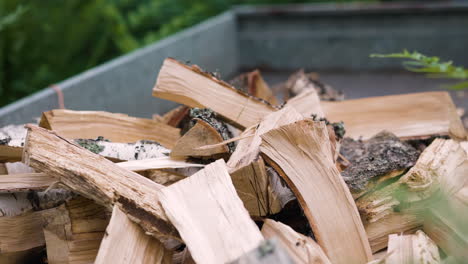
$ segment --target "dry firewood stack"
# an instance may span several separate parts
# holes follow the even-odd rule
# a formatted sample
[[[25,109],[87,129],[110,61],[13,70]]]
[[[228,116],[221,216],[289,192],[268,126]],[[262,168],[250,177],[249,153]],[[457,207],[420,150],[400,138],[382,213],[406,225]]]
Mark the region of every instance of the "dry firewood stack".
[[[154,115],[152,120],[105,112],[61,110],[43,112],[39,124],[11,125],[0,129],[0,263],[226,263],[253,264],[326,263],[347,264],[382,263],[468,263],[468,148],[467,133],[447,92],[431,92],[349,100],[343,100],[343,94],[317,81],[317,75],[299,71],[283,84],[271,89],[258,71],[242,74],[229,84],[195,66],[189,66],[172,59],[165,59],[152,92],[154,96],[182,104],[164,115]]]

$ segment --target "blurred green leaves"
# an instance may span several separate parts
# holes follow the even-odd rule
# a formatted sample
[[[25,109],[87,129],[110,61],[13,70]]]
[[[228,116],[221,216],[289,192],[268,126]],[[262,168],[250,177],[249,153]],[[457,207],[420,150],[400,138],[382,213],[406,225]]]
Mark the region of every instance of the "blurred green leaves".
[[[424,73],[429,77],[434,78],[444,78],[466,80],[468,79],[468,70],[462,67],[454,66],[452,61],[442,62],[440,58],[434,56],[432,57],[424,55],[416,51],[410,52],[405,49],[402,53],[382,54],[371,54],[370,56],[374,58],[397,58],[408,59],[407,61],[403,61],[403,66],[408,70],[413,72]],[[468,89],[468,81],[463,81],[452,85],[447,85],[443,87],[445,88],[455,90]]]

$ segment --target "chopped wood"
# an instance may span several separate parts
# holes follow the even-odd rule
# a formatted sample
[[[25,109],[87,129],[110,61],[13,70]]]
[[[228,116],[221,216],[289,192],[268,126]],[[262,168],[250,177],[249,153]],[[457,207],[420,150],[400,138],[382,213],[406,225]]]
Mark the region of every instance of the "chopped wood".
[[[418,263],[437,264],[441,262],[439,252],[437,246],[425,233],[420,230],[418,230],[415,234],[411,235],[403,235],[393,234],[389,236],[389,240],[387,252],[393,252],[386,258],[385,264],[411,264]]]
[[[270,163],[281,175],[295,194],[299,201],[310,224],[319,244],[327,254],[332,263],[365,263],[372,259],[371,250],[361,221],[350,192],[334,164],[327,129],[325,123],[308,120],[303,120],[271,131],[261,136],[263,140],[260,150]]]
[[[39,171],[55,177],[63,184],[86,197],[94,200],[98,203],[109,208],[117,201],[123,204],[123,209],[131,219],[138,222],[147,232],[157,236],[166,236],[172,238],[178,238],[177,233],[169,223],[158,201],[160,192],[163,187],[142,176],[118,166],[106,159],[76,145],[53,132],[28,124],[28,133],[23,157],[26,164]]]
[[[126,143],[110,142],[100,136],[96,139],[76,139],[75,142],[79,145],[85,148],[94,153],[98,154],[107,158],[114,161],[142,160],[162,157],[169,156],[170,150],[162,146],[158,143],[153,141],[144,140],[138,141],[135,143]]]
[[[264,80],[259,70],[258,69],[253,71],[242,74],[238,76],[229,83],[240,90],[253,96],[261,99],[266,101],[272,105],[278,105],[279,103],[277,99],[272,91],[268,85]]]
[[[4,216],[0,217],[0,254],[23,251],[42,246],[45,244],[44,237],[42,230],[43,221],[42,220],[42,213],[46,211],[39,211],[37,212],[31,212],[14,216]]]
[[[3,175],[8,173],[6,168],[5,163],[0,163],[0,174]]]
[[[266,239],[277,238],[282,246],[287,251],[294,261],[294,263],[302,264],[313,263],[332,264],[319,245],[311,238],[298,233],[288,226],[270,219],[267,219],[264,223],[261,231],[265,238]]]
[[[279,264],[291,264],[295,263],[291,257],[289,256],[287,251],[283,249],[283,247],[278,243],[276,239],[269,239],[271,240],[266,240],[262,242],[257,248],[245,254],[236,260],[229,263],[230,264],[268,264],[272,263]]]
[[[324,115],[321,105],[320,100],[315,90],[307,89],[297,95],[286,102],[286,106],[292,107],[297,111],[304,116],[309,117],[314,115],[320,118],[325,116]]]
[[[152,263],[172,263],[172,253],[166,249],[162,243],[153,237],[146,235],[142,228],[130,220],[126,214],[120,209],[117,203],[113,208],[111,220],[108,226],[97,255],[95,263],[97,264],[104,263],[133,263],[137,264]]]
[[[23,192],[33,190],[44,190],[53,184],[56,180],[55,178],[42,173],[21,173],[23,174],[0,175],[0,193],[6,193]]]
[[[159,74],[155,87],[153,89],[153,96],[183,104],[190,107],[209,108],[222,116],[240,128],[246,128],[259,123],[264,116],[276,110],[274,107],[258,99],[248,95],[238,90],[226,83],[203,71],[196,66],[188,66],[168,57],[164,62]]]
[[[82,197],[77,197],[58,207],[50,210],[43,214],[45,223],[43,230],[45,238],[48,259],[49,263],[93,263],[96,257],[100,243],[104,235],[104,232],[109,221],[109,215],[104,207],[98,205],[92,201]]]
[[[318,77],[316,73],[305,73],[302,69],[297,72],[291,75],[289,79],[284,83],[284,87],[287,91],[289,96],[296,96],[301,93],[307,90],[314,90],[320,96],[320,100],[325,101],[340,101],[344,99],[344,93],[336,90],[330,86],[322,83],[318,81]]]
[[[123,114],[111,113],[99,111],[75,111],[69,110],[58,109],[44,112],[41,118],[40,126],[54,131],[69,139],[91,139],[103,137],[114,142],[127,143],[142,140],[148,140],[155,141],[169,148],[173,147],[175,143],[180,136],[180,130],[160,122],[147,119],[133,117]]]
[[[188,118],[190,108],[186,106],[178,106],[161,116],[157,115],[153,115],[153,120],[164,123],[173,127],[180,127],[181,123],[184,119]]]
[[[169,219],[177,229],[189,249],[194,260],[198,263],[223,263],[232,261],[258,246],[263,238],[255,223],[252,221],[237,194],[227,170],[226,164],[222,159],[207,165],[204,169],[189,177],[161,190],[160,201]]]
[[[0,216],[15,216],[23,214],[28,212],[42,210],[52,208],[57,206],[72,198],[74,196],[73,193],[67,190],[59,189],[52,189],[46,192],[36,192],[34,191],[26,193],[27,192],[17,193],[0,193]]]
[[[456,138],[463,139],[467,138],[464,127],[456,113],[454,104],[448,92],[426,92],[418,93],[365,98],[361,99],[347,100],[339,102],[321,102],[325,116],[332,122],[342,121],[346,124],[347,135],[352,138],[357,139],[361,137],[365,140],[383,130],[390,132],[401,138],[416,138],[434,135],[450,135]]]
[[[422,228],[423,220],[420,216],[414,214],[402,213],[397,213],[395,212],[383,218],[376,222],[371,223],[365,222],[364,224],[365,228],[372,251],[374,253],[387,247],[388,243],[388,236],[391,234],[398,233],[411,234],[418,230]]]
[[[23,125],[11,125],[0,128],[0,161],[17,161],[21,160],[22,150],[24,143],[24,139],[26,135],[26,130]]]
[[[207,149],[198,149],[202,146],[220,143],[224,140],[222,136],[218,131],[218,130],[205,121],[197,118],[195,125],[176,142],[176,144],[170,153],[171,157],[186,157],[190,156],[195,157],[207,157],[221,154],[225,154],[229,153],[229,147],[226,145],[219,146],[215,148]]]
[[[140,171],[157,169],[174,168],[174,169],[179,168],[190,168],[194,167],[197,168],[201,168],[206,165],[188,162],[182,159],[176,159],[165,156],[157,158],[138,160],[123,162],[115,163],[119,166],[128,170],[135,171]]]

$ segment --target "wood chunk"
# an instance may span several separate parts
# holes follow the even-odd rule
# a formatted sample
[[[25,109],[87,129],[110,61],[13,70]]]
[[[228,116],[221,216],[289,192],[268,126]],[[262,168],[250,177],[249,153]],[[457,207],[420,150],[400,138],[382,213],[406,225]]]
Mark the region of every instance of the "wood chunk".
[[[160,201],[168,217],[177,229],[190,251],[196,263],[223,263],[232,261],[258,246],[263,238],[255,223],[252,221],[237,194],[227,170],[226,164],[222,159],[208,165],[201,171],[162,190]]]
[[[0,175],[0,193],[5,193],[24,192],[32,190],[44,190],[57,181],[55,178],[42,173],[25,173],[21,174]]]
[[[180,127],[182,121],[188,117],[190,108],[186,106],[179,106],[175,108],[166,113],[162,116],[157,115],[153,115],[153,120],[164,123],[173,127]]]
[[[113,161],[117,161],[140,160],[157,158],[169,156],[170,150],[162,146],[158,143],[153,141],[144,140],[138,141],[134,143],[127,143],[109,142],[101,137],[96,138],[98,139],[75,139],[75,143],[85,148],[94,153],[98,154],[107,158]]]
[[[325,123],[308,120],[303,120],[290,125],[286,125],[262,135],[261,151],[270,163],[281,175],[295,194],[299,201],[310,224],[319,244],[327,254],[332,263],[364,263],[372,259],[371,250],[362,223],[350,192],[334,164],[327,129]]]
[[[0,163],[0,174],[3,175],[8,174],[5,164],[6,163]]]
[[[398,233],[411,234],[418,230],[422,228],[423,220],[420,216],[412,214],[404,213],[395,213],[388,215],[376,222],[371,223],[365,222],[364,224],[365,228],[372,251],[374,253],[387,247],[388,243],[388,236],[391,234]]]
[[[297,111],[304,116],[309,117],[315,115],[320,118],[325,116],[322,109],[321,105],[320,100],[316,91],[312,89],[308,89],[303,91],[297,95],[286,102],[286,106],[292,107]]]
[[[157,236],[166,236],[172,238],[178,238],[177,233],[169,223],[159,203],[159,190],[164,187],[133,172],[129,171],[114,164],[105,158],[90,152],[76,145],[53,132],[29,124],[24,154],[24,162],[36,170],[57,178],[60,182],[86,197],[94,200],[110,209],[116,201],[122,203],[124,211],[134,220],[138,222],[147,232]]]
[[[45,211],[39,211],[37,212],[31,212],[14,216],[4,216],[0,217],[0,254],[23,251],[42,246],[45,244],[44,237],[42,230],[43,221],[42,220],[42,213]]]
[[[260,122],[262,118],[276,109],[272,106],[237,90],[228,84],[217,79],[208,73],[206,73],[196,66],[188,66],[168,57],[164,62],[159,74],[155,87],[153,89],[153,96],[183,104],[190,107],[209,108],[227,119],[232,123],[241,128],[247,128]]]
[[[174,147],[170,153],[171,157],[186,157],[190,156],[197,157],[204,157],[217,155],[221,154],[225,154],[229,153],[229,149],[227,145],[219,146],[215,148],[205,149],[198,149],[202,146],[216,144],[222,142],[224,140],[220,133],[207,122],[198,118],[195,125],[177,141]]]
[[[258,69],[253,71],[242,74],[238,76],[230,82],[234,87],[240,90],[253,96],[261,99],[266,101],[272,105],[278,105],[279,103],[277,99],[272,91],[268,85],[264,80],[261,75],[260,71]]]
[[[441,261],[438,249],[436,244],[423,232],[420,230],[413,235],[402,235],[394,234],[389,236],[389,240],[387,252],[393,252],[386,258],[385,264],[411,264],[418,263],[437,264]]]
[[[23,214],[28,212],[42,210],[47,209],[58,206],[73,197],[73,193],[67,190],[61,189],[52,189],[46,192],[36,192],[34,191],[26,193],[27,192],[17,193],[0,193],[0,216],[15,216]]]
[[[100,243],[104,235],[104,232],[109,221],[109,215],[104,207],[98,205],[92,201],[82,197],[78,197],[66,203],[43,214],[45,223],[43,230],[45,238],[48,259],[49,263],[93,263],[96,257]]]
[[[184,160],[171,158],[172,157],[162,156],[164,157],[149,159],[137,160],[115,163],[115,164],[119,166],[128,170],[135,171],[141,171],[159,169],[163,169],[170,168],[174,169],[181,168],[201,168],[206,165],[188,162]]]
[[[11,125],[0,128],[0,161],[21,161],[22,149],[24,143],[24,139],[26,135],[26,130],[23,125]]]
[[[101,136],[114,142],[127,143],[142,140],[148,140],[155,141],[171,149],[180,136],[180,130],[160,122],[147,119],[131,117],[124,114],[111,113],[99,111],[75,111],[69,110],[58,109],[44,112],[41,118],[40,126],[54,131],[68,139],[93,139]]]
[[[172,263],[172,253],[166,249],[162,243],[153,237],[146,235],[142,228],[131,221],[125,213],[120,209],[117,203],[113,208],[112,216],[105,235],[98,252],[95,263],[97,264],[104,263],[136,263],[134,264],[143,263]]]
[[[278,213],[282,208],[282,204],[279,197],[276,195],[275,190],[272,185],[263,160],[260,156],[259,158],[248,165],[231,173],[231,178],[237,192],[245,207],[251,216],[263,216]]]
[[[283,249],[281,245],[278,243],[276,239],[269,239],[271,240],[266,240],[261,243],[257,248],[245,254],[236,260],[229,263],[232,264],[268,264],[272,263],[279,264],[291,264],[295,263],[291,257],[289,256],[287,251]]]
[[[330,86],[322,83],[318,81],[319,77],[317,73],[305,73],[303,69],[291,75],[288,80],[284,83],[284,87],[287,91],[290,96],[296,96],[303,92],[307,90],[314,90],[320,96],[320,100],[325,101],[340,101],[344,99],[344,94],[340,91],[335,90]]]
[[[333,122],[344,121],[348,136],[355,139],[368,139],[379,132],[385,130],[390,132],[401,138],[416,138],[434,135],[450,135],[456,138],[463,139],[467,138],[464,127],[456,113],[455,107],[451,98],[448,92],[426,92],[418,93],[386,96],[340,101],[342,102],[321,102],[323,110],[327,119]]]
[[[298,233],[288,226],[270,219],[267,219],[264,223],[261,231],[265,238],[266,239],[277,238],[283,247],[293,259],[295,263],[299,264],[304,263],[304,264],[311,263],[331,264],[328,258],[318,244],[311,238]]]
[[[356,141],[350,138],[345,138],[342,143],[340,151],[341,155],[351,162],[350,166],[343,170],[342,175],[350,190],[354,193],[360,193],[368,191],[380,181],[381,176],[386,176],[390,174],[394,176],[400,175],[408,169],[415,165],[420,153],[412,146],[402,141],[392,133],[386,131],[382,131],[365,142],[360,141]]]

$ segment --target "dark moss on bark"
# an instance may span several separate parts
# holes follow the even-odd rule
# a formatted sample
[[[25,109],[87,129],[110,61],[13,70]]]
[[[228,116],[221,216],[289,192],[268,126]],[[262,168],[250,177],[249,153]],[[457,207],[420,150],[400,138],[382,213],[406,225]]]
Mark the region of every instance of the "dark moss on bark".
[[[76,139],[75,142],[82,147],[96,154],[98,154],[104,150],[104,146],[101,146],[97,144],[97,142],[106,141],[104,142],[108,142],[110,141],[105,139],[101,136],[94,140],[92,139]]]
[[[312,114],[311,117],[312,117],[314,121],[321,121],[325,122],[326,125],[332,127],[334,131],[336,139],[339,141],[343,139],[345,135],[346,131],[345,129],[345,125],[342,121],[333,123],[329,121],[325,118],[324,117],[320,118],[318,118],[316,114]]]
[[[419,156],[420,152],[408,143],[402,141],[392,133],[386,131],[382,131],[367,141],[354,140],[350,138],[345,138],[342,142],[340,151],[341,155],[351,162],[351,165],[342,172],[342,176],[349,187],[352,191],[363,191],[369,182],[379,177],[394,171],[403,170],[413,167]]]

